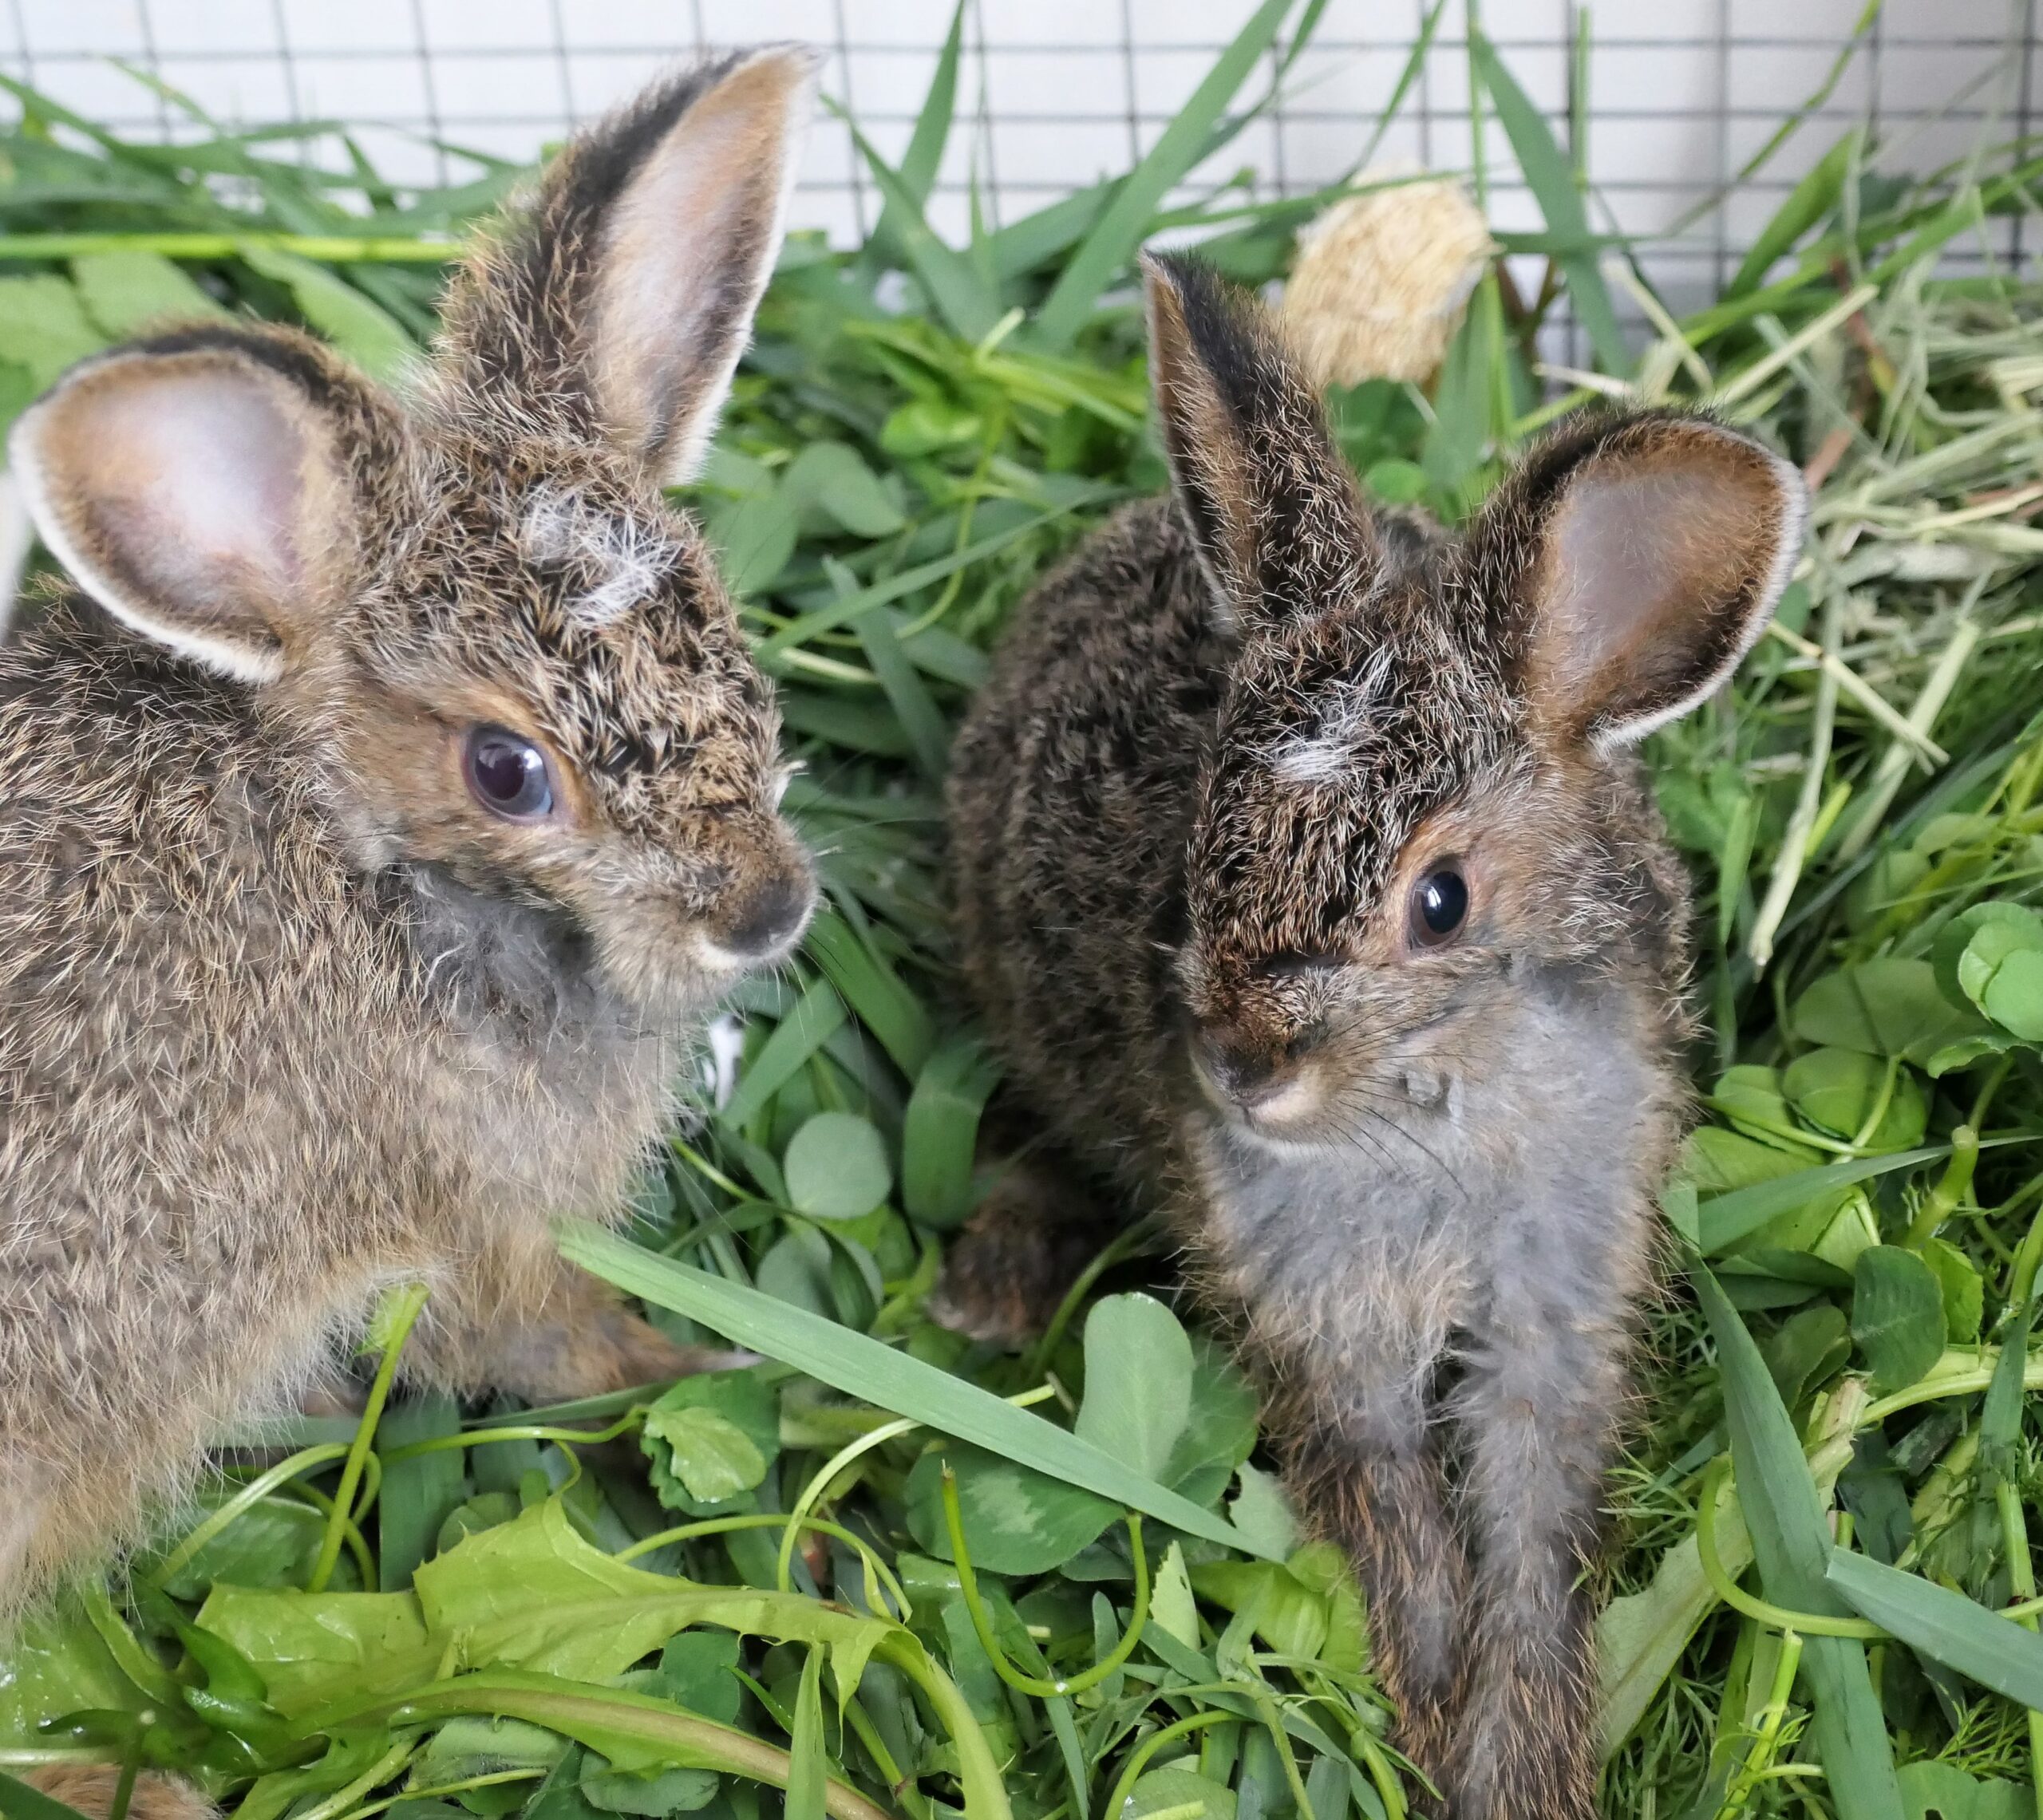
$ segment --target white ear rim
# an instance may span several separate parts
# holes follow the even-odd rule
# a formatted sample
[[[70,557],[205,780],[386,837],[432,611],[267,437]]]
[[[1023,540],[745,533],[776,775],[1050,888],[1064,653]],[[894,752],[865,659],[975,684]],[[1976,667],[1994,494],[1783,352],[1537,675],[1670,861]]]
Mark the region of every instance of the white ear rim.
[[[1799,468],[1757,441],[1716,424],[1701,427],[1762,456],[1776,483],[1780,516],[1779,541],[1769,564],[1760,598],[1739,638],[1724,659],[1695,689],[1662,709],[1598,729],[1590,741],[1593,749],[1605,755],[1638,743],[1652,732],[1687,715],[1728,681],[1763,634],[1798,565],[1811,506],[1807,484]]]
[[[122,590],[103,570],[86,558],[70,535],[54,505],[46,478],[47,466],[40,440],[53,403],[69,383],[68,379],[22,414],[8,438],[9,466],[38,536],[81,587],[106,610],[156,644],[215,674],[254,686],[273,683],[283,673],[282,652],[265,653],[167,622]]]
[[[4,642],[24,574],[36,540],[35,526],[26,504],[21,487],[10,472],[0,468],[0,644]]]
[[[733,63],[721,81],[727,81],[762,60],[779,59],[796,66],[796,76],[788,93],[786,129],[777,140],[780,163],[772,212],[757,270],[749,282],[741,331],[733,337],[727,359],[707,371],[706,381],[682,428],[659,464],[658,484],[666,489],[686,486],[697,476],[707,460],[738,366],[752,341],[755,314],[776,270],[808,132],[814,113],[820,61],[816,53],[804,45],[764,48]]]

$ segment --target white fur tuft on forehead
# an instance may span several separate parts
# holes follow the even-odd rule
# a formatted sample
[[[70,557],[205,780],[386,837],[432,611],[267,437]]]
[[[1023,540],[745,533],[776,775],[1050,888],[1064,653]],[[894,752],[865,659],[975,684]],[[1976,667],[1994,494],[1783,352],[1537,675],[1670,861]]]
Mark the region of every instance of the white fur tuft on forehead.
[[[1390,670],[1392,653],[1387,648],[1377,651],[1359,674],[1338,685],[1322,706],[1314,731],[1279,743],[1268,756],[1275,776],[1286,783],[1313,785],[1337,782],[1354,769],[1359,750],[1367,742],[1369,717]]]
[[[571,617],[593,630],[614,624],[655,594],[679,559],[679,547],[664,531],[637,519],[595,508],[574,491],[545,489],[533,494],[519,523],[518,540],[522,553],[535,563],[568,567],[575,571],[581,589],[563,603]]]

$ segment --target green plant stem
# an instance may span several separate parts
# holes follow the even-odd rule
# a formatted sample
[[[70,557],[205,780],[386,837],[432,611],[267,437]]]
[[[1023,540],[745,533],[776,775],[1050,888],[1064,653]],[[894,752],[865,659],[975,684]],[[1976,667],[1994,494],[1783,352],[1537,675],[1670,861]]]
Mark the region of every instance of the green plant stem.
[[[1970,1189],[1979,1155],[1979,1132],[1972,1123],[1956,1127],[1952,1134],[1952,1154],[1937,1185],[1926,1195],[1901,1242],[1906,1249],[1919,1251],[1959,1205]]]
[[[1720,1455],[1705,1473],[1699,1498],[1696,1537],[1699,1561],[1712,1589],[1724,1602],[1755,1621],[1780,1630],[1871,1640],[1887,1638],[1890,1633],[1868,1621],[1790,1610],[1749,1593],[1738,1586],[1723,1565],[1715,1540],[1715,1507],[1723,1482],[1732,1470],[1729,1455]]]
[[[1001,1679],[1017,1691],[1038,1698],[1075,1696],[1101,1683],[1131,1657],[1148,1618],[1149,1582],[1140,1514],[1131,1511],[1127,1516],[1135,1583],[1129,1621],[1116,1647],[1090,1668],[1069,1680],[1049,1680],[1028,1676],[1014,1668],[994,1632],[980,1594],[965,1539],[954,1474],[946,1463],[942,1473],[942,1494],[946,1524],[967,1612],[979,1641]]]
[[[722,1518],[706,1519],[658,1532],[618,1551],[614,1558],[626,1562],[669,1544],[737,1531],[792,1525],[832,1537],[856,1550],[873,1579],[904,1617],[913,1609],[896,1577],[864,1540],[852,1530],[833,1522],[811,1516],[796,1519],[780,1513],[752,1513]]]
[[[1101,1810],[1102,1820],[1115,1820],[1121,1813],[1143,1769],[1165,1745],[1212,1724],[1230,1721],[1239,1723],[1240,1715],[1227,1710],[1208,1710],[1195,1714],[1160,1729],[1134,1748],[1119,1775],[1106,1803]]]
[[[1741,1812],[1757,1785],[1772,1773],[1774,1755],[1802,1652],[1803,1640],[1798,1631],[1789,1628],[1782,1633],[1780,1653],[1746,1764],[1734,1779],[1719,1813],[1721,1820]]]
[[[354,1443],[347,1455],[334,1504],[306,1589],[315,1593],[324,1590],[335,1567],[343,1542],[345,1524],[355,1518],[354,1500],[405,1340],[425,1305],[429,1291],[423,1283],[413,1283],[398,1291],[390,1306],[382,1353],[372,1383]]]
[[[1138,1252],[1143,1246],[1164,1230],[1160,1218],[1150,1214],[1116,1234],[1086,1265],[1064,1296],[1043,1334],[1024,1362],[1023,1375],[1027,1377],[1040,1376],[1073,1317],[1101,1277],[1108,1270]]]
[[[1994,1492],[2009,1565],[2010,1589],[2021,1602],[2035,1599],[2037,1584],[2018,1486],[2002,1476],[1997,1479]],[[2030,1755],[2030,1781],[2038,1820],[2043,1820],[2043,1715],[2032,1707],[2025,1715]],[[2038,1630],[2038,1620],[2034,1609],[2017,1609],[2007,1613],[2031,1632]]]
[[[344,1786],[294,1817],[294,1820],[334,1820],[366,1794],[393,1779],[403,1769],[418,1748],[417,1742],[405,1741],[393,1744],[382,1756]]]
[[[161,1587],[215,1537],[279,1486],[306,1472],[344,1457],[350,1450],[346,1444],[331,1443],[304,1449],[263,1471],[188,1533],[148,1577],[149,1585]]]

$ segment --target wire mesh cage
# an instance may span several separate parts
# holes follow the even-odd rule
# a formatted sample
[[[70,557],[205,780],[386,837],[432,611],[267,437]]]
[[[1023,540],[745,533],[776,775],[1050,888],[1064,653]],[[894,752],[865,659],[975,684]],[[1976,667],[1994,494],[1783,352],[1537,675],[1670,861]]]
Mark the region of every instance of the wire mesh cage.
[[[1714,296],[1784,195],[1845,123],[1868,121],[1874,164],[1920,173],[1963,158],[1995,122],[2019,137],[2030,125],[2038,29],[2035,0],[1803,0],[1785,7],[1758,0],[1489,0],[1480,8],[1330,0],[1265,115],[1186,183],[1187,194],[1235,185],[1245,198],[1306,194],[1351,171],[1392,101],[1414,44],[1431,28],[1434,42],[1372,153],[1377,161],[1474,174],[1500,231],[1538,229],[1542,216],[1500,132],[1472,127],[1467,30],[1474,14],[1586,176],[1595,225],[1634,239],[1642,273],[1677,310]],[[472,167],[465,153],[524,162],[676,57],[772,38],[804,39],[825,52],[824,91],[844,112],[820,118],[810,139],[792,223],[855,241],[878,214],[879,199],[844,116],[854,119],[884,156],[899,156],[950,22],[951,0],[13,0],[0,32],[0,67],[116,130],[202,132],[187,103],[227,123],[349,120],[376,167],[394,180],[445,180]],[[966,0],[961,116],[928,211],[939,233],[963,233],[974,195],[994,225],[1132,163],[1156,140],[1240,22],[1239,0]],[[1954,263],[2021,251],[2018,215],[1951,247]],[[1806,128],[1745,175],[1790,118]],[[310,140],[307,156],[338,157],[338,147]]]

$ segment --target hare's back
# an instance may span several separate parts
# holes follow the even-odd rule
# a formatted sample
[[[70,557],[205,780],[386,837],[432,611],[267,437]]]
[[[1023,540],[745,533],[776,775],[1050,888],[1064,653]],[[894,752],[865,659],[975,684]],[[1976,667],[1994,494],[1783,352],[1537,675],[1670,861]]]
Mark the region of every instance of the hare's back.
[[[1133,507],[1102,529],[1021,606],[953,752],[950,807],[960,930],[969,977],[1017,1086],[1095,1162],[1145,1173],[1165,1140],[1168,1116],[1158,1085],[1171,1078],[1176,1048],[1170,957],[1182,938],[1184,855],[1199,763],[1208,745],[1228,646],[1187,535],[1166,500]]]

